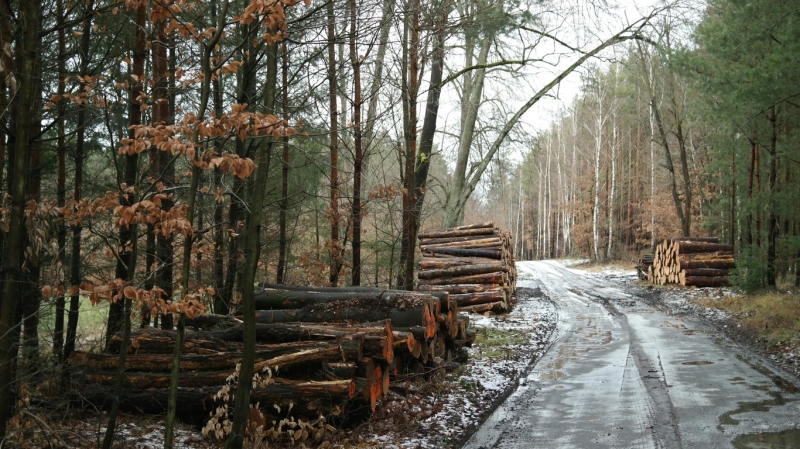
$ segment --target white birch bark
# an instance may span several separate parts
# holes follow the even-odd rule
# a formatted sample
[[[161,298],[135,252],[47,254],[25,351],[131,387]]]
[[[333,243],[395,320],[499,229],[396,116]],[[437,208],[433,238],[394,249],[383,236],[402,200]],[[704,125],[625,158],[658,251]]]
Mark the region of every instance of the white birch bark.
[[[594,185],[594,201],[592,215],[593,254],[594,260],[599,260],[599,254],[598,247],[599,241],[599,231],[598,226],[600,201],[599,200],[600,176],[600,158],[602,147],[602,137],[603,119],[602,115],[603,109],[603,103],[602,86],[598,79],[598,110],[595,119],[595,136]]]
[[[614,224],[613,220],[614,206],[614,200],[616,185],[616,166],[617,140],[617,115],[615,109],[612,115],[612,130],[611,153],[611,182],[608,203],[608,241],[606,257],[608,260],[612,259],[613,235]]]

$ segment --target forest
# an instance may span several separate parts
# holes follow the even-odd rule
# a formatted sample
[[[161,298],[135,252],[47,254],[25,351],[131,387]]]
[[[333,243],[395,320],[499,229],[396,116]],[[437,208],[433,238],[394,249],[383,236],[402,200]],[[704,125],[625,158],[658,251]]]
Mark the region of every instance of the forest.
[[[517,260],[569,257],[631,261],[668,237],[712,235],[736,248],[735,286],[750,291],[800,284],[800,159],[797,125],[800,112],[800,11],[790,2],[723,0],[667,2],[640,8],[636,17],[607,2],[386,0],[4,0],[0,9],[0,171],[3,287],[0,314],[0,436],[4,435],[20,393],[57,372],[76,348],[102,348],[115,333],[151,326],[175,330],[179,344],[186,319],[250,309],[255,283],[269,282],[311,286],[371,286],[413,290],[418,259],[417,236],[422,231],[490,220],[512,232]],[[556,97],[566,78],[579,79],[577,93],[545,111],[537,106]],[[102,310],[97,339],[88,338],[79,327],[91,309]]]

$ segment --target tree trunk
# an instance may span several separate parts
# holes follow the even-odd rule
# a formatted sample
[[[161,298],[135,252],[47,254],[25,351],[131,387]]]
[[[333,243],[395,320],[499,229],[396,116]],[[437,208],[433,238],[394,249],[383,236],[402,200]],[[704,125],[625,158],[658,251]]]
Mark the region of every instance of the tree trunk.
[[[82,283],[81,265],[83,261],[81,255],[81,244],[83,228],[79,223],[72,227],[73,233],[72,237],[71,260],[70,267],[72,288],[76,290],[71,296],[67,324],[67,332],[63,358],[66,359],[75,348],[80,305],[80,296],[76,288]],[[86,104],[78,104],[76,122],[75,167],[73,201],[78,202],[82,200],[83,186],[83,172],[85,153],[85,131],[88,127],[87,108]],[[81,77],[85,77],[89,72],[89,65],[92,23],[90,19],[94,13],[94,1],[89,1],[85,6],[85,14],[88,18],[84,21],[81,39],[81,66],[80,71]]]
[[[339,237],[339,209],[338,151],[338,124],[337,87],[335,18],[334,1],[330,1],[327,5],[328,71],[330,122],[329,142],[330,158],[330,190],[329,209],[328,213],[330,218],[331,232],[329,246],[329,282],[331,286],[337,286],[339,282],[339,274],[341,266],[341,253],[343,249]]]
[[[282,140],[283,146],[282,163],[281,194],[279,218],[279,253],[276,274],[276,283],[284,283],[286,280],[287,250],[287,244],[286,225],[288,206],[288,179],[290,166],[289,137],[283,135]],[[289,58],[287,44],[284,40],[281,44],[282,64],[282,80],[283,114],[284,120],[288,123],[289,118],[288,109],[288,76]],[[355,246],[355,238],[353,243]]]
[[[352,244],[352,265],[351,284],[357,286],[361,284],[361,244],[362,222],[361,201],[363,156],[361,115],[362,109],[361,82],[361,59],[357,53],[356,42],[356,27],[357,7],[356,0],[351,0],[350,11],[350,56],[353,69],[354,84],[353,107],[354,159],[352,214],[353,231]]]
[[[274,138],[269,134],[259,150],[254,177],[254,190],[250,206],[250,214],[247,222],[246,245],[247,250],[242,275],[242,285],[247,287],[242,288],[243,334],[243,350],[238,382],[235,395],[235,407],[232,428],[227,445],[229,449],[242,447],[246,430],[248,411],[250,403],[250,388],[254,371],[262,369],[260,365],[254,367],[256,334],[255,327],[255,301],[253,288],[248,287],[254,285],[260,253],[260,234],[266,195],[266,185],[269,173],[269,162]],[[264,89],[264,100],[267,113],[274,113],[277,82],[278,43],[274,42],[267,46],[267,71]],[[277,29],[271,28],[267,31],[274,34]]]
[[[117,358],[117,367],[113,400],[107,423],[103,444],[103,449],[110,449],[113,444],[116,421],[120,406],[119,400],[123,386],[123,380],[126,364],[127,348],[131,331],[130,319],[132,304],[132,300],[117,292],[120,299],[110,305],[106,343],[106,347],[114,332],[122,328],[123,334],[121,350]],[[141,124],[141,114],[140,97],[143,93],[144,63],[146,56],[146,40],[145,31],[147,7],[142,1],[134,12],[133,79],[130,92],[129,115],[129,139],[136,139],[135,127]],[[126,285],[134,278],[137,241],[138,240],[136,224],[129,223],[119,226],[119,246],[115,274],[115,278],[126,280]],[[128,207],[136,202],[136,180],[138,172],[138,153],[125,155],[124,185],[119,186],[120,192],[119,202],[121,206]]]
[[[30,0],[21,4],[19,14],[21,33],[19,48],[21,55],[20,70],[17,74],[18,82],[14,157],[12,161],[13,169],[11,197],[10,223],[4,255],[4,279],[2,303],[0,314],[0,353],[3,357],[3,362],[0,366],[0,438],[6,435],[6,424],[11,415],[15,401],[15,361],[17,353],[16,342],[18,332],[16,324],[18,293],[18,284],[21,279],[24,254],[23,242],[26,233],[24,216],[27,175],[27,163],[30,150],[32,118],[35,105],[38,68],[37,64],[39,48],[39,16],[41,8],[41,0]]]
[[[413,0],[408,5],[408,9],[405,16],[403,44],[403,80],[402,84],[403,108],[403,127],[405,148],[404,157],[402,206],[402,230],[400,259],[397,282],[398,287],[409,290],[413,289],[414,258],[416,246],[412,228],[415,228],[413,208],[415,203],[414,196],[414,171],[417,149],[417,99],[419,84],[418,78],[419,66],[419,26],[420,8],[418,0]]]
[[[132,64],[132,77],[129,102],[129,125],[128,139],[136,139],[135,128],[140,125],[142,116],[140,98],[143,92],[144,66],[147,53],[145,32],[146,18],[146,5],[142,2],[134,12],[134,36]],[[136,236],[132,224],[127,224],[120,227],[119,232],[118,252],[114,278],[128,280],[132,278],[133,247]],[[129,207],[136,202],[136,182],[138,171],[138,153],[124,155],[123,185],[118,186],[120,191],[119,202],[122,207]],[[106,344],[112,334],[121,330],[126,320],[124,313],[124,301],[118,301],[110,303],[106,338]]]
[[[56,146],[57,158],[57,207],[62,210],[66,203],[66,138],[65,127],[66,101],[63,97],[66,89],[66,30],[62,27],[58,32],[58,83],[57,94],[60,98],[57,104],[57,142]],[[64,329],[65,297],[63,292],[56,297],[54,330],[53,335],[53,354],[60,365],[63,361]],[[62,267],[66,267],[66,229],[62,212],[60,212],[57,235],[58,252],[57,261]],[[63,0],[57,0],[56,5],[58,22],[63,23],[65,19],[65,12]],[[60,286],[64,285],[65,278],[55,280]],[[0,153],[0,165],[5,164]],[[3,182],[0,178],[0,186]]]
[[[164,449],[171,449],[173,444],[173,428],[178,403],[177,398],[180,364],[180,358],[185,327],[185,313],[179,313],[175,336],[175,343],[167,406],[167,415],[165,421],[165,432]],[[225,0],[217,24],[216,30],[202,49],[201,68],[203,75],[196,118],[199,122],[204,120],[211,92],[211,80],[212,76],[211,57],[214,48],[221,38],[229,2]],[[186,208],[186,221],[191,225],[194,221],[194,215],[196,211],[196,198],[199,182],[200,172],[196,164],[200,159],[200,152],[196,151],[190,158],[191,175]],[[189,282],[193,241],[194,235],[185,235],[184,240],[181,273],[181,296],[189,296]],[[199,127],[195,127],[191,139],[195,147],[200,149],[200,142]]]
[[[767,219],[767,243],[766,266],[766,285],[772,288],[776,287],[776,249],[778,230],[778,225],[775,196],[779,194],[777,190],[777,161],[778,157],[777,148],[777,114],[775,105],[771,105],[769,116],[770,128],[770,144],[769,149],[770,157],[768,177],[769,201],[767,207],[768,212]]]

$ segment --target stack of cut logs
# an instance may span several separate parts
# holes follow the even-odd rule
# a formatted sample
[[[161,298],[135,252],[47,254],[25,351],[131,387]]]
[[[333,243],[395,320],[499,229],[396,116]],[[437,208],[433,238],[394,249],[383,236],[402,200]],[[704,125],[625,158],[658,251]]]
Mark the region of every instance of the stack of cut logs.
[[[449,292],[461,311],[504,313],[510,311],[515,301],[516,271],[511,234],[507,231],[502,232],[490,222],[419,233],[419,243],[423,257],[420,263],[417,290],[431,290]]]
[[[652,272],[652,267],[654,259],[653,254],[645,254],[640,257],[637,261],[636,266],[637,271],[637,275],[640,280],[648,280],[648,273]]]
[[[402,391],[406,384],[438,367],[447,367],[450,361],[462,359],[475,337],[466,314],[459,317],[457,303],[444,292],[425,293],[365,288],[333,289],[261,284],[256,291],[256,347],[255,372],[271,379],[251,391],[251,403],[260,403],[262,411],[278,420],[291,408],[292,416],[315,417],[319,414],[343,417],[349,409],[370,407],[374,411],[377,400],[387,394],[392,383]],[[211,315],[191,320],[183,342],[178,414],[185,421],[201,424],[224,402],[214,397],[226,384],[242,358],[243,323],[234,317]],[[175,335],[173,331],[150,329],[133,331],[123,374],[122,408],[162,414],[166,408]],[[81,400],[103,407],[110,404],[117,375],[118,356],[123,336],[115,334],[104,353],[73,352],[70,362],[85,383],[80,390]]]
[[[716,237],[685,237],[668,239],[656,246],[652,265],[648,268],[647,279],[652,283],[661,285],[668,284],[678,284],[686,286],[708,287],[727,286],[729,270],[735,267],[735,263],[732,245],[721,244]]]

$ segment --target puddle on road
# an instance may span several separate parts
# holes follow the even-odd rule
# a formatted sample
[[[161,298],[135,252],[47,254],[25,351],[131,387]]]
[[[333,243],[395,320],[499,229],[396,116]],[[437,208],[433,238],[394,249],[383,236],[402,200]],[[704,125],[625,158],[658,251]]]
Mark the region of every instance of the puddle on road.
[[[737,436],[732,442],[734,449],[772,449],[795,448],[800,447],[800,429],[791,429],[783,431],[772,433],[744,434]]]
[[[785,392],[791,394],[797,394],[800,390],[796,385],[761,365],[760,364],[751,362],[750,360],[739,355],[735,358],[747,364],[752,368],[772,380],[774,384]]]
[[[538,379],[545,381],[556,381],[568,376],[564,368],[570,363],[574,361],[585,357],[592,351],[603,347],[614,341],[613,335],[611,331],[603,330],[596,324],[594,317],[580,317],[576,320],[585,322],[585,324],[577,327],[572,331],[576,337],[575,341],[566,342],[561,345],[554,360],[543,366],[539,371]]]
[[[796,400],[795,398],[790,399],[786,399],[778,392],[770,391],[766,393],[772,398],[761,401],[753,402],[739,402],[737,409],[725,413],[720,415],[717,429],[721,432],[725,432],[724,425],[734,426],[740,424],[739,420],[732,416],[750,412],[768,412],[772,407],[785,405],[788,402],[792,402]]]
[[[680,363],[683,365],[698,366],[710,365],[715,363],[711,361],[701,360],[697,360],[699,361],[688,361]]]

